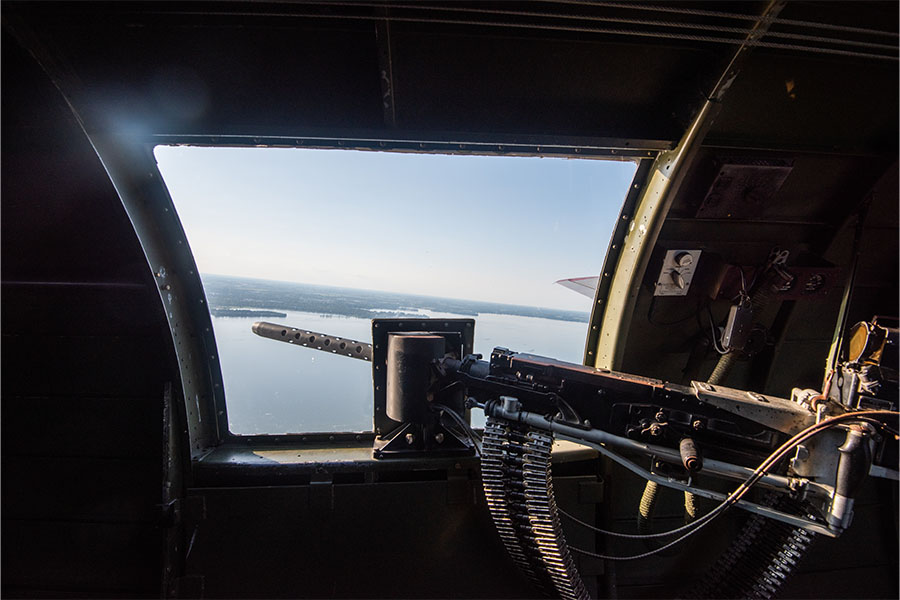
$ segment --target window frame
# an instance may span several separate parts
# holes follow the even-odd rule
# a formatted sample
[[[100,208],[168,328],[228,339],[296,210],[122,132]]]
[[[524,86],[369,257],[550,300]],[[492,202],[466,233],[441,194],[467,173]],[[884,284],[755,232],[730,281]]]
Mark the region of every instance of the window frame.
[[[638,168],[625,200],[626,207],[642,185],[649,167],[660,153],[671,148],[671,142],[659,141],[529,136],[522,138],[511,136],[396,136],[360,135],[344,137],[290,137],[164,135],[160,134],[141,137],[114,135],[92,136],[92,141],[121,198],[159,286],[178,360],[192,459],[198,460],[215,448],[223,445],[236,448],[279,447],[326,447],[330,445],[372,445],[376,432],[312,432],[308,433],[239,435],[229,431],[224,386],[212,322],[200,276],[184,231],[167,188],[157,167],[153,151],[157,145],[339,149],[446,154],[501,155],[637,161]],[[619,218],[613,234],[615,240],[623,233],[624,222]],[[611,249],[607,254],[604,270],[611,264]]]

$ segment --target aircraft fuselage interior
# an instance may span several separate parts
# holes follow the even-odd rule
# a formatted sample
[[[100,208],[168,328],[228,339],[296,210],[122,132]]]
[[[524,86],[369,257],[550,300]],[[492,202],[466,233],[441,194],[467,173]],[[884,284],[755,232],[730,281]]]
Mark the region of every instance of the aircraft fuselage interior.
[[[898,203],[898,3],[894,1],[432,1],[9,2],[2,4],[2,595],[17,598],[898,598],[898,530]],[[351,339],[272,315],[245,330],[272,352],[314,364],[324,352],[371,364],[371,429],[238,434],[230,423],[219,333],[197,250],[154,152],[159,148],[279,148],[445,156],[528,157],[630,163],[635,172],[618,207],[613,225],[588,223],[593,273],[559,271],[564,284],[589,296],[575,361],[531,352],[498,338],[489,351],[474,352],[481,315],[389,315],[371,320],[371,339]],[[506,229],[444,199],[424,195],[416,202],[441,211],[418,228],[457,231],[465,242],[433,248],[445,265],[463,266],[475,279],[528,270],[530,258],[514,251],[484,254],[478,243],[502,244]],[[332,244],[289,260],[323,270],[344,241],[337,221]],[[411,232],[372,224],[368,243],[374,250]],[[340,405],[344,391],[325,380],[323,402]],[[562,211],[570,191],[560,189],[542,211]],[[298,403],[313,389],[299,379],[288,401]],[[510,200],[509,222],[523,223],[528,211]],[[402,273],[403,254],[381,266]],[[519,327],[517,340],[545,335]],[[240,255],[241,240],[219,239]]]

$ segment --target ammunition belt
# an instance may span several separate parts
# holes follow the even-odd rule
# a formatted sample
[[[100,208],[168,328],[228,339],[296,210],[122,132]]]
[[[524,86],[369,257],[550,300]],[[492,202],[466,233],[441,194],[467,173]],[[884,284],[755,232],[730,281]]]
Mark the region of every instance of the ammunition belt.
[[[486,501],[499,535],[514,562],[546,596],[558,596],[565,600],[587,600],[589,596],[568,549],[561,526],[554,497],[550,467],[550,457],[553,441],[552,434],[494,418],[489,418],[484,431],[481,464],[483,484]]]

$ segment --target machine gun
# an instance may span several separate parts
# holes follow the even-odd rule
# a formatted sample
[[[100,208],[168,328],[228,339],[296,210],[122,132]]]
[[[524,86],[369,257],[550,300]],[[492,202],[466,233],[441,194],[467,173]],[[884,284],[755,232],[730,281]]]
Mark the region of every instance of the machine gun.
[[[480,454],[485,497],[498,531],[511,557],[541,590],[567,598],[588,597],[564,538],[553,494],[549,455],[555,438],[588,446],[649,481],[720,502],[712,511],[677,530],[643,537],[677,536],[673,541],[636,556],[592,556],[612,560],[642,558],[679,543],[733,506],[789,525],[799,533],[793,547],[801,549],[811,533],[835,537],[851,524],[854,496],[868,475],[897,479],[897,387],[884,386],[891,397],[853,406],[830,394],[795,390],[791,400],[697,381],[687,386],[495,348],[488,361],[473,353],[474,319],[373,320],[373,345],[269,323],[255,323],[252,331],[261,336],[319,350],[372,361],[375,396],[375,458]],[[481,440],[468,424],[472,409],[484,410],[487,420]],[[764,502],[752,501],[748,494],[753,487],[771,491]],[[739,484],[726,495],[709,484],[725,480]],[[781,561],[773,568],[781,578],[790,565]]]

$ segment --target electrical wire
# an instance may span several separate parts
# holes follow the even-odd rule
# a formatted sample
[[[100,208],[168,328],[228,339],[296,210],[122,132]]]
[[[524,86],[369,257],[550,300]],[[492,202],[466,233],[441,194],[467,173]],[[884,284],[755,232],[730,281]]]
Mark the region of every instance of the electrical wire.
[[[708,315],[711,331],[711,338],[714,348],[716,352],[722,355],[728,354],[729,351],[724,349],[719,345],[718,341],[717,330],[713,318],[711,311],[707,305]]]
[[[741,296],[748,296],[748,290],[745,277],[743,266],[738,265],[738,269],[740,274],[741,284]]]
[[[481,457],[481,446],[476,434],[465,420],[454,411],[445,405],[439,404],[432,404],[432,409],[440,414],[439,416],[449,415],[462,430],[462,431],[472,443],[477,455]]]
[[[756,483],[778,462],[784,458],[798,445],[821,432],[846,422],[863,421],[887,428],[877,417],[888,417],[897,418],[900,414],[895,411],[872,410],[845,414],[825,419],[805,429],[788,440],[777,449],[737,488],[720,504],[708,513],[691,523],[662,534],[668,536],[684,531],[685,533],[674,540],[658,548],[640,554],[628,556],[613,556],[599,554],[571,546],[568,547],[573,552],[605,560],[618,561],[637,560],[656,554],[681,542],[701,529],[744,497]],[[660,537],[660,534],[646,534],[646,536]]]
[[[677,533],[677,530],[659,533],[649,534],[630,534],[608,530],[597,527],[579,519],[570,513],[566,511],[557,505],[557,509],[561,515],[574,522],[584,527],[600,534],[627,539],[642,539],[664,537]]]

